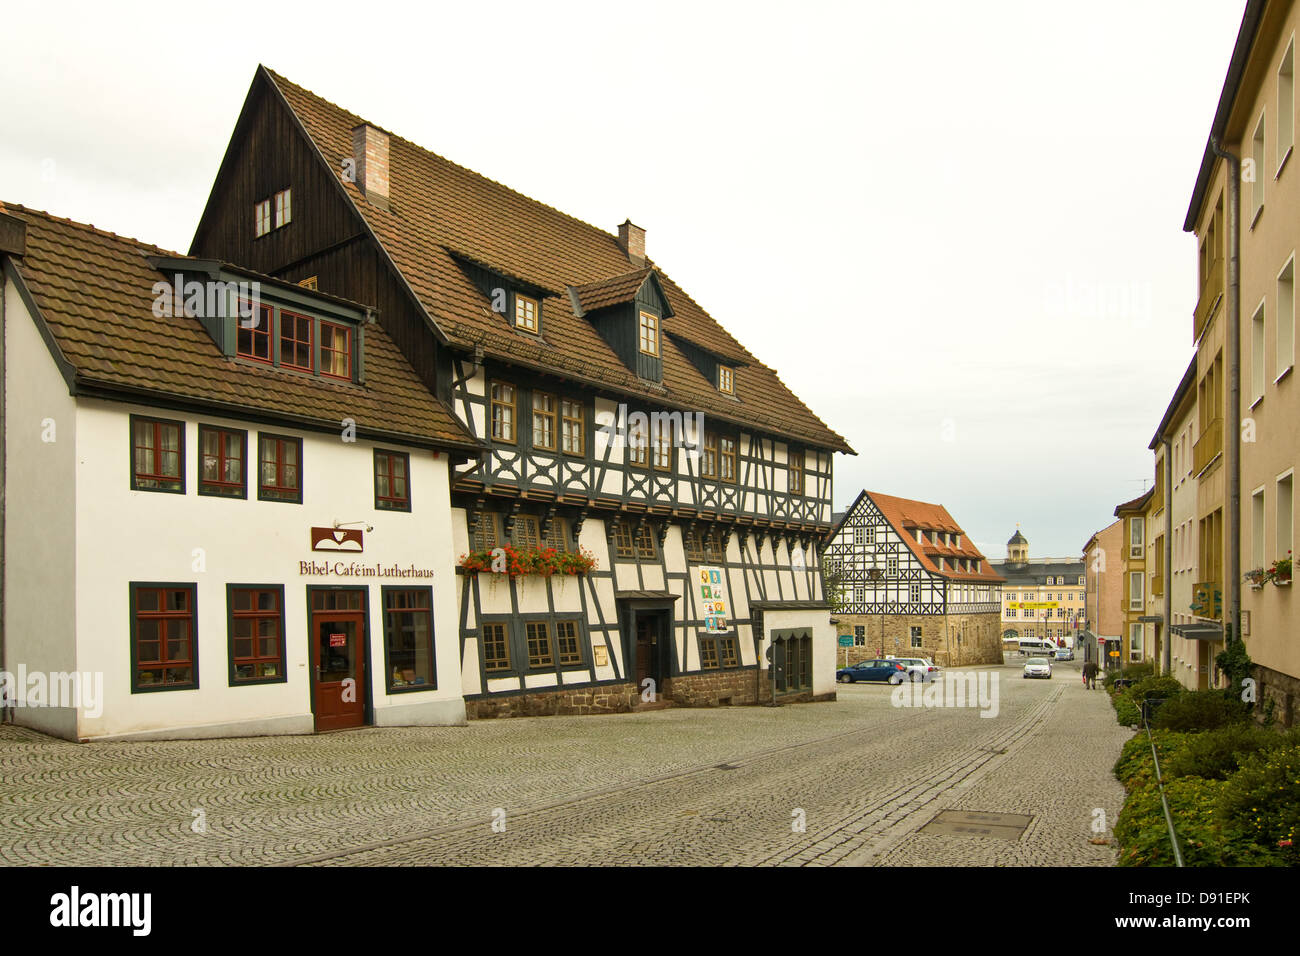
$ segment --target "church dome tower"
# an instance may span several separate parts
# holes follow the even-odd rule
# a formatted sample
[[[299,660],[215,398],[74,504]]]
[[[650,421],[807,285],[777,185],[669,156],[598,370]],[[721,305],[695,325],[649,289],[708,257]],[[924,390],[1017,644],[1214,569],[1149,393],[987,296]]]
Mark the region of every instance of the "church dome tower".
[[[1028,564],[1028,541],[1021,533],[1018,526],[1014,536],[1007,542],[1007,561],[1011,564]]]

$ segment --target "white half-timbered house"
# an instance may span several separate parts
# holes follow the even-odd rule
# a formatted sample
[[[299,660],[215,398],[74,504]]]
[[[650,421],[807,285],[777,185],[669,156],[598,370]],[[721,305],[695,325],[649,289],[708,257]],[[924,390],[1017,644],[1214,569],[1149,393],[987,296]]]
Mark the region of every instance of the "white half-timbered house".
[[[853,635],[854,644],[847,652],[848,663],[883,655],[929,657],[942,666],[1002,662],[999,623],[1002,579],[943,506],[865,491],[839,516],[823,550],[825,571],[837,586],[836,617],[841,633]]]
[[[484,446],[481,454],[456,466],[452,479],[452,542],[462,564],[457,606],[462,686],[470,716],[618,711],[655,699],[707,705],[834,694],[834,631],[821,585],[816,544],[830,528],[833,456],[853,451],[646,255],[644,230],[626,221],[615,234],[587,225],[443,159],[261,68],[253,84],[190,251],[242,262],[275,276],[366,302],[436,396]],[[265,198],[293,192],[294,224],[256,236]],[[590,572],[565,574],[584,559],[595,560]]]

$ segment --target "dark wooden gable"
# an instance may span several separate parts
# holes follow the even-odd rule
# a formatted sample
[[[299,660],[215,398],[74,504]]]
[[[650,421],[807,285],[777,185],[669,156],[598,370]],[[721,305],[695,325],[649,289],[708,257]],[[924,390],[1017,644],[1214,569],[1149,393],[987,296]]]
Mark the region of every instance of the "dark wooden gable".
[[[191,245],[190,255],[233,263],[292,282],[314,278],[319,291],[374,307],[380,322],[426,386],[445,403],[451,399],[450,357],[429,317],[344,192],[328,157],[323,157],[264,70],[259,68],[244,104]],[[287,187],[292,190],[292,222],[261,237],[255,235],[254,204]]]

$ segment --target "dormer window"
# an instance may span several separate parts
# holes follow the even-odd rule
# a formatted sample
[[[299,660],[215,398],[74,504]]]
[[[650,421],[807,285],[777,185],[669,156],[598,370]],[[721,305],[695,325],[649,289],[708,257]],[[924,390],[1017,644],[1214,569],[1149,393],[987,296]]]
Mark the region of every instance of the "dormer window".
[[[242,299],[240,305],[238,323],[236,352],[238,356],[266,363],[272,363],[271,346],[271,329],[273,310],[270,305],[256,304]]]
[[[313,350],[312,321],[310,317],[282,309],[280,319],[280,344],[281,366],[309,372],[313,370]]]
[[[289,188],[274,194],[274,224],[277,229],[287,225],[291,220],[291,196]]]
[[[537,300],[521,294],[515,294],[515,326],[519,329],[536,334],[539,332],[539,317],[540,313],[539,304]]]
[[[343,326],[321,321],[321,371],[323,375],[351,380],[352,376],[351,351],[351,330]]]
[[[659,335],[659,318],[654,314],[642,311],[639,315],[639,348],[642,353],[654,356],[660,356]]]
[[[733,370],[727,366],[719,365],[717,385],[719,391],[729,394],[734,393],[734,383]]]

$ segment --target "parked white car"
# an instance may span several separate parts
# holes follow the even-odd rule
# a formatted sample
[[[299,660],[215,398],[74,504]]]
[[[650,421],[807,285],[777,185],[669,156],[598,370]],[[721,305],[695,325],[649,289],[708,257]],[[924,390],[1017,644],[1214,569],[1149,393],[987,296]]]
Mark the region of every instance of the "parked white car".
[[[889,658],[905,665],[912,681],[932,681],[940,677],[940,669],[931,659],[921,658],[894,657]]]
[[[1051,679],[1052,675],[1052,667],[1051,663],[1047,658],[1039,657],[1033,657],[1026,661],[1023,670],[1023,678],[1042,678]]]

